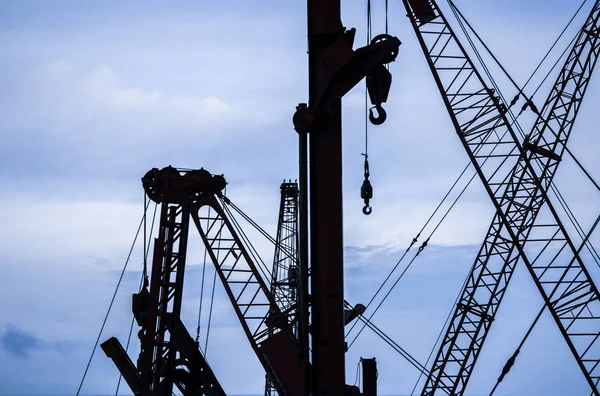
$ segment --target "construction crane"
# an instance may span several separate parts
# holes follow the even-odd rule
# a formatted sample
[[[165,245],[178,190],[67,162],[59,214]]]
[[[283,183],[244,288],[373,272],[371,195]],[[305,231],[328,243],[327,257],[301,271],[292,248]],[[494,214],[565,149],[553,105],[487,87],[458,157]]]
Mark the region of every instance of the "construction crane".
[[[129,359],[118,341],[113,337],[101,345],[104,350],[112,359],[135,394],[171,395],[175,385],[184,395],[213,394],[224,395],[222,389],[180,320],[189,220],[193,220],[251,345],[280,395],[296,395],[298,387],[296,345],[290,324],[295,321],[281,312],[244,242],[236,230],[236,224],[230,220],[223,205],[229,201],[221,194],[226,182],[222,176],[212,175],[206,170],[178,170],[170,166],[160,170],[152,169],[142,179],[147,196],[161,205],[159,236],[155,241],[150,288],[134,296],[134,314],[142,329],[139,333],[142,347],[137,367]]]
[[[507,116],[507,106],[486,83],[459,41],[434,0],[402,0],[457,133],[497,212],[470,275],[422,392],[423,395],[442,394],[462,395],[517,262],[521,261],[525,264],[556,323],[595,395],[599,395],[598,384],[600,377],[600,354],[598,350],[600,333],[600,295],[579,254],[580,250],[572,242],[548,197],[548,190],[561,158],[596,61],[600,45],[599,32],[600,2],[596,2],[530,134],[520,143]],[[542,220],[535,221],[544,207],[548,211]]]
[[[141,349],[137,364],[133,363],[119,341],[114,336],[100,345],[112,360],[135,395],[171,395],[176,386],[184,396],[225,396],[225,392],[193,339],[180,319],[190,218],[196,227],[249,341],[267,374],[267,394],[300,395],[301,389],[298,348],[298,279],[299,266],[297,250],[298,228],[298,183],[282,183],[281,188],[281,202],[278,232],[275,247],[273,282],[270,289],[264,279],[266,274],[256,265],[257,254],[249,245],[249,240],[233,216],[231,208],[246,217],[222,192],[226,182],[223,176],[211,175],[207,170],[181,170],[169,166],[160,170],[153,168],[141,179],[147,196],[161,205],[159,234],[155,241],[150,282],[133,296],[133,311],[136,321],[142,328],[138,334],[141,342]],[[364,359],[366,396],[376,396],[376,365],[374,359]],[[360,304],[353,308],[345,301],[344,319],[346,324],[363,312]]]
[[[298,280],[299,276],[298,225],[298,198],[299,194],[298,183],[289,181],[281,183],[280,190],[281,194],[274,256],[271,283],[271,293],[281,311],[297,319],[299,285]],[[266,374],[265,396],[275,395],[276,390],[271,378]],[[297,339],[298,336],[298,324],[296,320],[292,325],[292,332]],[[269,328],[269,335],[273,334],[278,330],[271,324]]]

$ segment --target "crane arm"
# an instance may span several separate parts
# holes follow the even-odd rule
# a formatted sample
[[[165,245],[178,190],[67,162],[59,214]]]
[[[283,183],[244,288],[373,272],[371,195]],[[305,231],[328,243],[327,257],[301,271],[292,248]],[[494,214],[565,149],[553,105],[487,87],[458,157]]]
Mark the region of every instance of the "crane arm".
[[[208,194],[198,197],[192,204],[191,217],[202,239],[219,277],[239,319],[246,336],[274,386],[280,395],[297,395],[300,382],[296,340],[290,323],[294,320],[281,312],[269,287],[262,278],[255,263],[224,210],[223,205],[227,199],[221,196]]]
[[[486,84],[455,35],[435,2],[430,0],[403,0],[404,4],[457,133],[497,211],[497,219],[493,222],[469,282],[480,285],[481,305],[467,295],[467,304],[461,301],[456,309],[468,314],[457,314],[452,322],[422,394],[434,394],[438,388],[446,394],[462,394],[491,321],[489,300],[497,306],[519,256],[526,265],[567,343],[595,394],[599,394],[596,388],[600,375],[597,338],[600,333],[600,304],[598,291],[547,196],[547,190],[571,130],[560,125],[578,105],[557,102],[549,108],[555,116],[539,122],[527,141],[521,145],[505,114],[507,108]],[[593,55],[573,62],[584,71],[591,72],[597,56],[597,29],[587,33],[592,40],[586,46],[577,48],[580,54],[591,42]],[[540,138],[545,128],[553,131],[554,137],[549,145]],[[547,211],[543,224],[534,223],[539,211],[545,207]],[[569,85],[578,74],[570,70],[561,84]],[[576,92],[581,98],[587,84],[588,76]],[[532,168],[535,162],[544,164],[540,174]],[[598,22],[598,8],[596,4],[593,22]],[[566,100],[568,95],[559,94]]]
[[[498,238],[498,231],[502,226],[502,218],[496,214],[479,251],[451,320],[437,354],[432,373],[425,385],[424,394],[431,394],[435,389],[433,384],[449,384],[448,389],[453,390],[458,394],[465,388],[501,302],[519,257],[518,251],[510,240]],[[541,170],[542,190],[548,191],[580,107],[598,56],[600,43],[596,37],[588,32],[597,32],[599,28],[598,15],[600,7],[600,2],[596,2],[584,24],[544,105],[525,144],[530,149],[553,154],[554,160],[538,163]]]

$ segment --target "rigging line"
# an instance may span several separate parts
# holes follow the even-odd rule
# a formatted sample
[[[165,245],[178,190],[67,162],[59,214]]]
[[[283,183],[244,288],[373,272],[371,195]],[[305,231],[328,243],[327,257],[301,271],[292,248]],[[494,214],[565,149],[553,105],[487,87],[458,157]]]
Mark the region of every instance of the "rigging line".
[[[576,163],[579,167],[598,190],[600,191],[600,187],[590,174],[588,172],[579,161],[567,146],[565,144],[565,149],[566,151]]]
[[[233,215],[230,209],[223,205],[223,206],[229,217],[232,224],[238,233],[244,245],[248,248],[247,250],[252,257],[257,267],[261,272],[264,279],[272,279],[272,274],[270,270],[264,262],[254,247],[237,220]]]
[[[504,378],[508,373],[514,364],[517,357],[520,351],[531,332],[544,311],[547,307],[547,304],[544,304],[523,338],[517,348],[513,354],[508,360],[504,367],[502,372],[497,381],[490,394],[492,396],[496,390],[499,384]],[[590,229],[587,233],[584,239],[580,245],[577,251],[577,256],[586,244],[600,222],[600,215],[599,215]]]
[[[454,305],[453,304],[452,309],[451,309],[444,325],[442,328],[437,340],[436,341],[431,351],[426,364],[429,362],[435,350],[437,344],[438,344],[442,334],[443,334],[444,330],[448,323],[451,317],[453,312],[453,308],[456,304],[460,298],[462,294],[462,290],[465,286],[468,280],[468,275],[458,295]],[[566,48],[558,59],[550,70],[546,75],[542,81],[538,86],[534,92],[534,95],[538,92],[541,87],[554,69],[558,64],[568,49],[574,41],[575,41],[576,37],[574,37],[570,45]],[[530,76],[525,84],[523,88],[525,88],[527,84],[531,81],[535,74],[538,70],[551,51],[558,41],[562,36],[566,30],[568,28],[565,28],[559,37],[555,42],[547,53],[542,60],[538,65],[534,71]],[[515,118],[513,115],[513,119],[512,123],[514,124],[515,123],[517,118],[523,113],[522,109],[521,112]],[[420,381],[421,376],[420,376],[415,385],[411,394],[412,395],[418,385],[419,379]],[[463,172],[463,174],[470,165],[470,163],[469,163]],[[437,211],[443,202],[444,201],[442,201],[436,210]],[[457,180],[458,181],[462,177],[462,173]],[[402,261],[402,259],[407,252],[406,251],[400,261]],[[417,239],[413,240],[413,244],[417,241],[415,240]],[[386,279],[386,282],[388,278],[389,280],[389,275]],[[433,216],[433,214],[430,219],[430,221]],[[410,245],[407,250],[410,249]],[[394,269],[395,270],[396,266]]]
[[[562,37],[581,9],[582,9],[587,0],[584,0],[576,12],[560,34],[554,42],[546,54],[540,62],[536,68],[533,73],[526,82],[523,87],[523,90],[527,86],[533,77],[533,76],[541,66],[542,64],[550,54],[550,53],[554,48]],[[565,51],[570,48],[573,41],[566,47]],[[535,96],[537,89],[532,95]],[[564,55],[564,51],[560,58]]]
[[[434,211],[421,230],[414,239],[403,255],[383,283],[371,300],[367,306],[368,307],[381,290],[392,274],[397,268],[400,263],[408,251],[417,240],[422,232],[433,218],[447,197],[451,192],[455,186],[462,177],[468,168],[472,164],[469,162],[465,168],[461,173],[446,195],[442,200],[438,206]],[[551,47],[542,61],[538,65],[534,71],[530,76],[526,84],[529,83],[543,62],[547,57],[554,47],[556,43],[562,36],[568,27],[579,11],[583,6],[582,4],[567,26],[556,41]],[[552,71],[557,65],[565,54],[571,44],[564,51],[547,74],[534,92],[534,96],[549,76]],[[516,125],[522,136],[524,135],[520,126],[516,121],[523,112],[523,109],[516,117],[510,112],[512,120],[511,125]],[[358,322],[355,322],[348,332],[348,334],[354,329]],[[484,67],[487,71],[487,68],[479,55],[478,56]],[[497,87],[497,86],[491,77],[488,70],[488,76],[492,80],[493,84]],[[470,41],[472,46],[476,52],[478,54],[478,53],[471,40]],[[515,103],[508,105],[509,110]],[[468,38],[468,34],[463,27],[463,31],[464,31]],[[575,41],[576,35],[571,42]],[[497,92],[501,95],[499,88]],[[449,212],[446,212],[445,218]],[[588,0],[584,0],[584,3]],[[457,15],[457,19],[460,20]],[[470,184],[473,178],[471,178]],[[439,228],[440,223],[438,223]]]
[[[575,229],[580,237],[583,239],[584,235],[584,231],[582,227],[576,218],[566,200],[554,185],[552,185],[552,190],[560,202],[564,203],[563,209],[565,208],[567,215],[573,224],[576,224]],[[600,267],[599,255],[592,243],[588,240],[586,247],[588,251],[594,260],[596,264]]]
[[[203,300],[205,280],[206,263],[207,259],[207,252],[208,250],[205,246],[204,255],[202,273],[201,283],[200,298],[200,302],[198,314],[197,331],[195,342],[196,340],[197,344],[200,336],[201,324],[201,316]],[[206,227],[208,230],[210,219],[211,207],[209,205],[207,218],[206,223]]]
[[[381,302],[378,305],[373,312],[368,318],[369,322],[371,320],[382,304],[389,295],[406,271],[416,259],[422,250],[420,249],[425,245],[422,245],[417,252],[413,257],[407,266],[403,271],[399,277],[394,283],[388,291]],[[348,346],[348,350],[352,346],[358,337],[362,332],[366,326],[366,324],[362,326],[357,335],[356,335]]]
[[[357,363],[356,374],[355,378],[355,382],[354,382],[353,386],[356,386],[358,382],[359,377],[359,373],[360,363],[361,362]]]
[[[515,360],[520,351],[520,350],[536,324],[547,306],[545,303],[544,305],[537,315],[530,327],[512,356],[509,359],[505,365],[500,376],[499,377],[491,392],[490,391],[490,396],[494,394],[498,386],[505,376],[510,370],[515,362]]]
[[[377,326],[362,315],[359,315],[357,318],[362,321],[381,338],[410,362],[411,364],[416,365],[417,369],[420,371],[428,373],[428,370],[404,349]],[[353,307],[346,301],[344,301],[344,304],[347,309],[352,309]]]
[[[469,23],[460,12],[453,3],[452,0],[448,0],[453,12],[455,15],[472,48],[479,60],[493,85],[504,102],[506,102],[499,88],[492,77],[487,66],[484,62],[462,23],[462,19],[466,23],[486,49],[515,85],[516,85],[512,79],[508,74],[489,49],[477,34]],[[570,209],[567,204],[559,200],[559,202],[567,214],[569,219],[576,229],[579,235],[582,236],[583,231],[576,218],[569,215]],[[510,108],[508,112],[515,121],[514,123],[522,137],[525,137],[523,130],[517,122]],[[567,28],[581,9],[587,0],[582,4],[578,9],[573,17],[567,26]],[[565,50],[557,62],[558,63],[566,51],[570,48],[571,43]],[[552,181],[551,185],[554,190],[558,191],[558,189]],[[535,163],[541,166],[539,159],[536,159]],[[577,35],[576,35],[572,41],[576,41]],[[548,75],[542,82],[542,83],[547,79]],[[550,70],[553,70],[556,65],[555,66]]]
[[[129,347],[135,319],[135,317],[133,317],[131,321],[128,338],[126,345],[125,351],[127,352]],[[125,366],[125,361],[124,361],[121,367],[118,381],[115,393],[115,396],[117,396],[119,392],[120,386],[122,379],[122,375],[121,371]],[[143,283],[143,276],[142,279],[140,283],[140,288]]]
[[[385,33],[388,34],[388,0],[385,0]]]
[[[130,259],[138,237],[143,224],[143,218],[142,218],[137,229],[133,242],[121,273],[104,319],[89,359],[84,372],[83,376],[75,396],[79,396],[82,387],[86,376],[88,372],[93,357],[97,348],[98,344],[114,302],[126,269]],[[146,206],[145,211],[148,210]]]
[[[228,198],[224,196],[222,202],[227,205],[234,209],[237,213],[241,215],[243,219],[249,223],[271,243],[276,246],[278,245],[277,241],[253,220],[247,215]],[[289,259],[294,261],[294,263],[297,263],[297,260],[294,256],[292,250],[291,252],[289,248],[281,246],[280,250],[284,252]]]
[[[467,275],[458,293],[454,302],[451,306],[449,312],[445,321],[431,350],[426,361],[425,366],[427,366],[432,358],[434,353],[437,349],[437,346],[441,339],[453,315],[456,306],[460,300],[462,293],[466,286],[473,270],[476,265],[476,260],[467,273]],[[413,396],[416,389],[423,374],[421,373],[414,386],[411,392],[411,396]]]
[[[150,244],[151,246],[150,240],[152,237],[153,230],[158,204],[155,204],[152,222],[148,239],[147,243],[148,244],[144,243],[145,248],[143,254],[144,263],[145,261],[146,263],[149,252]],[[130,343],[135,317],[132,317],[127,344],[126,345],[125,350],[127,353]],[[115,394],[117,396],[119,391],[122,378],[122,370],[118,370],[120,371],[119,378]],[[140,281],[139,290],[142,290],[145,279],[145,275],[143,272]],[[144,230],[144,235],[146,235],[146,229]],[[146,224],[143,225],[146,228]],[[146,202],[144,200],[144,205]],[[146,239],[143,241],[146,242]]]
[[[235,224],[238,231],[243,238],[245,244],[249,249],[254,259],[258,266],[262,271],[263,275],[267,280],[272,278],[272,270],[266,264],[241,226],[230,210],[227,211],[229,212],[232,220]]]
[[[419,255],[424,249],[427,245],[429,241],[434,234],[461,197],[478,174],[474,174],[471,178],[467,184],[453,202],[442,218],[428,237],[419,248],[419,249],[415,255],[401,273],[393,284],[375,309],[368,318],[369,322],[385,301],[392,291],[408,270],[414,262]],[[365,326],[362,327],[347,348],[349,349],[363,331]]]
[[[359,320],[363,321],[372,331],[397,352],[409,363],[414,367],[421,373],[426,375],[430,372],[413,357],[390,338],[380,329],[371,322],[370,322],[363,317],[359,315]]]
[[[204,356],[207,356],[207,351],[211,324],[214,300],[214,296],[216,283],[217,271],[216,266],[213,277],[213,283],[211,297],[209,312],[208,325],[207,323],[206,338],[205,343]],[[222,227],[218,232],[215,237],[218,238],[216,260],[218,264],[221,250],[221,242],[222,238],[220,237],[223,231]],[[224,223],[225,221],[223,218],[222,222]],[[223,206],[226,210],[228,209]],[[226,193],[226,189],[224,192]],[[219,215],[217,212],[217,216]]]
[[[421,229],[415,238],[414,237],[409,246],[395,265],[374,295],[366,306],[367,309],[380,292],[401,263],[408,252],[417,241],[420,236],[451,192],[455,187],[466,171],[472,164],[469,162],[443,198],[425,224]],[[432,236],[456,204],[458,200],[464,193],[473,181],[477,175],[476,171],[471,177],[467,184],[463,188],[457,197],[446,211],[441,220],[437,224],[432,232],[427,239],[427,242]],[[358,323],[359,322],[355,322],[346,335],[347,338],[349,335]],[[491,152],[493,153],[498,146],[498,142]],[[502,139],[509,131],[505,131],[501,138]],[[489,158],[487,158],[483,162],[484,165]],[[398,283],[398,279],[394,285]]]
[[[209,338],[210,329],[212,317],[214,298],[216,282],[216,277],[217,273],[216,269],[214,272],[212,290],[210,306],[209,311],[209,315],[207,328],[206,333],[207,333],[206,338],[205,344],[204,355],[205,357],[207,355],[207,351]],[[219,250],[217,252],[217,259],[218,261]],[[219,244],[220,246],[220,242],[219,240]]]
[[[474,29],[472,26],[456,6],[452,0],[447,0],[450,5],[458,14],[475,36],[489,54],[505,75],[520,93],[528,100],[532,100],[532,97],[528,98],[523,92],[523,90],[530,81],[546,59],[572,23],[588,0],[584,0],[569,21],[558,37],[547,52],[523,87],[524,88],[519,87],[493,53]]]
[[[365,151],[364,155],[366,161],[368,158],[368,95],[367,80],[365,77],[365,110],[364,112],[365,116],[364,120],[365,140]],[[371,0],[367,0],[367,20],[366,45],[370,44],[372,36],[372,31],[371,24],[372,26],[371,5]]]
[[[419,248],[418,252],[404,269],[383,298],[373,313],[368,317],[371,319],[387,298],[391,292],[410,267],[415,260],[424,249],[435,233],[463,195],[477,175],[475,172],[471,177],[471,178],[458,195],[442,217],[428,237]],[[385,284],[405,256],[408,251],[408,249],[403,255],[390,274],[389,274],[384,283]],[[364,329],[364,325],[353,340],[348,348],[353,344]],[[483,161],[483,165],[488,161],[490,156]],[[505,131],[501,138],[502,139],[509,131]],[[373,302],[374,296],[367,306],[367,307]],[[502,166],[501,162],[498,169]],[[349,332],[354,328],[354,325]],[[415,241],[413,238],[413,244]],[[383,287],[383,284],[380,289]]]
[[[146,244],[147,238],[147,195],[144,190],[144,206],[143,227],[143,231],[144,229],[143,236],[143,279],[147,279],[147,261],[146,257],[147,243]],[[143,285],[140,285],[140,291],[142,286]]]
[[[428,220],[416,237],[414,238],[409,246],[402,256],[398,261],[386,278],[383,283],[369,302],[366,307],[368,308],[378,294],[398,267],[410,249],[417,241],[420,235],[451,192],[467,170],[471,163],[468,163],[443,199]],[[430,239],[453,208],[475,178],[478,173],[474,173],[471,178],[443,216],[425,242],[423,246],[420,247],[420,251],[425,247]],[[347,338],[349,335],[358,323],[359,322],[355,322],[346,335]],[[490,154],[494,152],[499,145],[497,142],[492,149]],[[507,129],[499,139],[501,141],[509,131]],[[496,171],[497,172],[506,160],[506,158],[498,167]],[[490,157],[488,157],[483,162],[484,165]],[[393,288],[399,280],[398,278],[392,287]],[[401,276],[405,273],[408,268],[408,266],[403,272]],[[364,325],[359,333],[364,329]],[[391,288],[387,295],[391,292]],[[357,335],[354,340],[359,336]],[[488,135],[487,140],[490,135]]]
[[[125,352],[128,352],[128,350],[130,343],[135,319],[135,315],[131,320],[129,332],[127,341],[125,349]],[[125,366],[125,361],[124,361],[119,372],[120,372],[118,381],[115,393],[115,396],[117,396],[120,388],[120,386],[122,379],[122,371]],[[141,291],[141,289],[143,285],[145,279],[143,273],[142,275],[139,287]],[[144,252],[144,257],[145,255],[145,250]]]

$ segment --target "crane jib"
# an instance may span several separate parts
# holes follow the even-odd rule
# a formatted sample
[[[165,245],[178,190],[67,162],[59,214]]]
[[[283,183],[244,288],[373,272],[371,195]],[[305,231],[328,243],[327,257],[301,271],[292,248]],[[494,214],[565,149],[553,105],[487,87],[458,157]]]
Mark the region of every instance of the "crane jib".
[[[404,4],[455,128],[497,211],[462,294],[423,390],[423,394],[445,393],[459,395],[463,393],[493,320],[509,282],[516,264],[520,259],[525,263],[570,349],[595,394],[599,394],[596,385],[600,377],[600,345],[597,341],[600,330],[600,306],[598,291],[547,195],[566,144],[600,50],[598,35],[589,32],[599,32],[600,2],[596,1],[546,102],[540,116],[522,148],[506,116],[507,109],[486,84],[455,35],[435,1],[423,0],[403,0]],[[550,220],[540,224],[535,220],[542,209]]]

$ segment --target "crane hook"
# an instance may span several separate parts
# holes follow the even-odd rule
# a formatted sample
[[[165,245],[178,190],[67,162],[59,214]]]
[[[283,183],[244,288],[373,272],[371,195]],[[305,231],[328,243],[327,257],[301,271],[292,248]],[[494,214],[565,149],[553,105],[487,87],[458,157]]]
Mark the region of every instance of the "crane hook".
[[[370,122],[374,125],[380,125],[384,123],[387,117],[387,114],[381,105],[376,105],[370,109],[369,110],[369,118]],[[378,116],[375,116],[374,113],[373,109],[377,110]]]
[[[368,205],[370,204],[365,204],[365,205],[362,210],[363,214],[368,215],[370,215],[372,212],[372,207]]]

